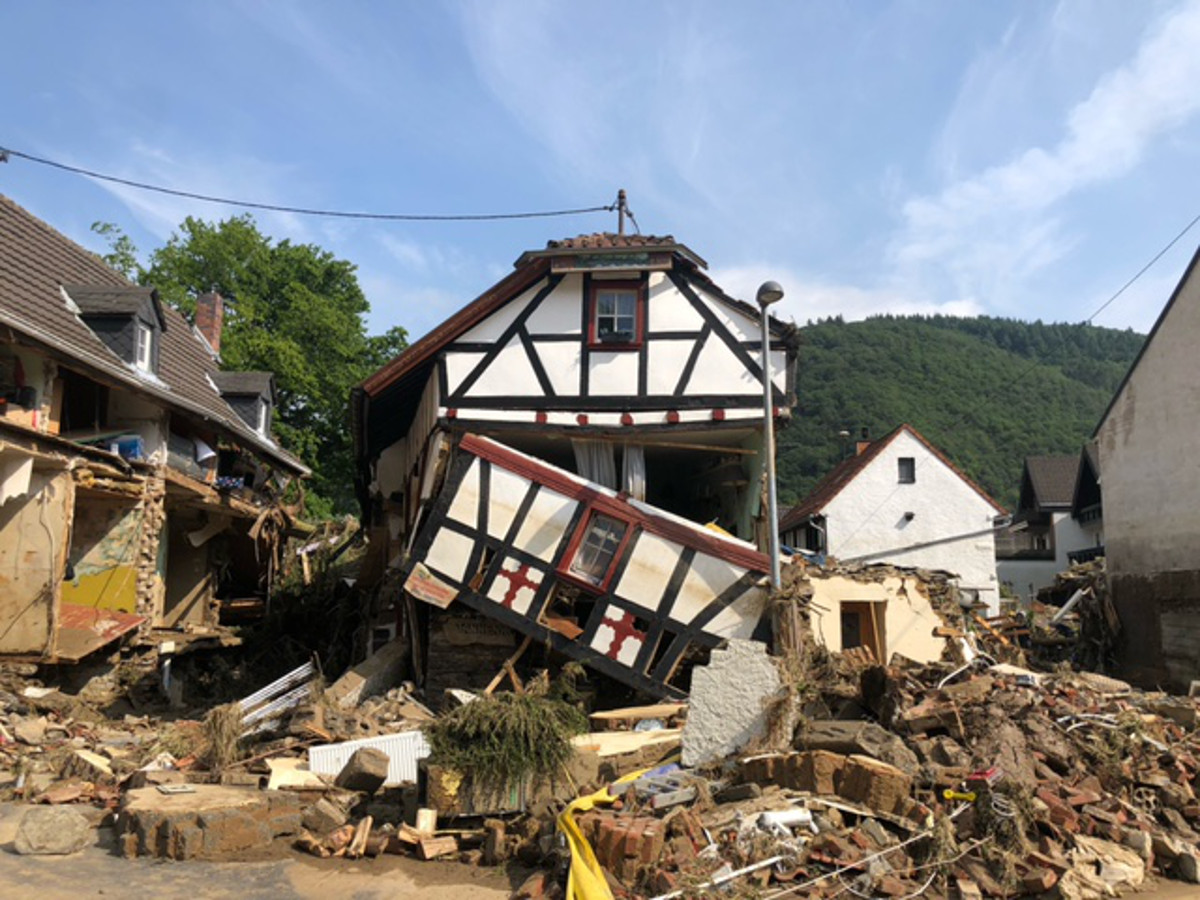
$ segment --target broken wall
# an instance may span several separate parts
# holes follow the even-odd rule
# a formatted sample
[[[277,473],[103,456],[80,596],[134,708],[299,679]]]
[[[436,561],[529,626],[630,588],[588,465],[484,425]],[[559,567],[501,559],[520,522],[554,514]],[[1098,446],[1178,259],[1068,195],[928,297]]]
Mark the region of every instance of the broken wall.
[[[808,577],[814,591],[809,608],[813,633],[817,640],[830,651],[839,652],[844,650],[841,615],[844,604],[872,604],[882,631],[887,659],[897,653],[918,662],[932,662],[940,659],[945,646],[945,639],[933,635],[934,629],[944,624],[915,576],[891,576],[878,581],[863,581],[843,576],[824,578],[814,572]]]
[[[161,614],[154,623],[159,627],[178,628],[188,625],[214,624],[216,620],[214,582],[209,563],[209,548],[207,543],[196,548],[188,538],[188,533],[202,529],[206,522],[205,514],[188,509],[170,508],[167,514],[166,540],[165,592]]]
[[[77,489],[75,513],[70,543],[68,577],[63,583],[62,600],[92,608],[109,609],[130,613],[137,612],[138,561],[142,535],[142,504],[100,493]]]
[[[41,467],[35,462],[27,493],[0,505],[0,653],[40,655],[50,649],[56,619],[56,610],[67,549],[67,540],[73,496],[73,485],[70,475],[65,470]]]

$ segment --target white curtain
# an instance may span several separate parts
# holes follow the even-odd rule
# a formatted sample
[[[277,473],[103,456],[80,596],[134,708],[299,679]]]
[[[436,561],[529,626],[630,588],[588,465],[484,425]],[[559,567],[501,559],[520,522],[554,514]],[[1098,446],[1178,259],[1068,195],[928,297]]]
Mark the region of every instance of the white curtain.
[[[644,449],[643,445],[625,444],[623,454],[623,489],[628,495],[637,500],[644,501],[646,497],[646,466]]]
[[[575,456],[577,471],[579,475],[586,479],[611,489],[617,489],[617,480],[614,445],[604,441],[573,439],[572,444]]]

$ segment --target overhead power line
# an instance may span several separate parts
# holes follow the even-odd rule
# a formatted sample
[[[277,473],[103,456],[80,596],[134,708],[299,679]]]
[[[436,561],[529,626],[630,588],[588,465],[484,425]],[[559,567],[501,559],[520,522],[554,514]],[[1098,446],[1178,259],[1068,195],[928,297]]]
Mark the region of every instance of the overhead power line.
[[[1094,313],[1085,320],[1089,325],[1105,309],[1117,299],[1157,262],[1200,221],[1200,214],[1198,214],[1169,242],[1132,277],[1094,312]]]
[[[9,156],[72,173],[137,189],[200,201],[252,209],[319,217],[384,221],[491,221],[559,217],[613,211],[617,208],[617,203],[580,208],[509,213],[471,214],[432,214],[386,213],[321,209],[264,203],[209,195],[141,182],[95,171],[40,157],[10,148],[0,147],[0,163]]]

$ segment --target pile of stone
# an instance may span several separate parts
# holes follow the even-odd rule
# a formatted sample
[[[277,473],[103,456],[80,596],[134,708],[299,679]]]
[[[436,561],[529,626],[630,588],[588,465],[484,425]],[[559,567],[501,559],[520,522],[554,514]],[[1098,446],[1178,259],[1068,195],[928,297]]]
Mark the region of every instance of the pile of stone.
[[[693,768],[667,767],[610,790],[617,801],[575,817],[615,897],[691,896],[732,881],[747,883],[767,896],[964,897],[1040,896],[1067,900],[1115,895],[1154,877],[1200,882],[1200,804],[1194,792],[1200,763],[1199,700],[1135,690],[1121,681],[1089,673],[1038,673],[1004,664],[861,666],[858,690],[798,693],[802,716],[783,747],[765,748],[779,728],[782,704],[748,703],[746,690],[771,698],[772,682],[755,671],[763,651],[732,645],[714,656],[712,678],[696,669],[682,759]],[[514,897],[560,892],[563,881],[549,873]],[[727,738],[759,752],[729,752]],[[710,722],[689,741],[692,724]]]

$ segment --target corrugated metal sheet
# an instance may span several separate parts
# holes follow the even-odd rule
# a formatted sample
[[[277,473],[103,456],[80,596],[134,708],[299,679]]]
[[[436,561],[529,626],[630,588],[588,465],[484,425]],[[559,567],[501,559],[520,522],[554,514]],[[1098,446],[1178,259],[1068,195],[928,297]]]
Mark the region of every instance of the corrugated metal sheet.
[[[382,750],[389,758],[388,783],[416,782],[418,772],[418,761],[430,755],[430,748],[422,732],[410,731],[393,734],[366,738],[340,743],[314,746],[309,748],[309,768],[315,773],[336,776],[356,750],[366,747]]]

